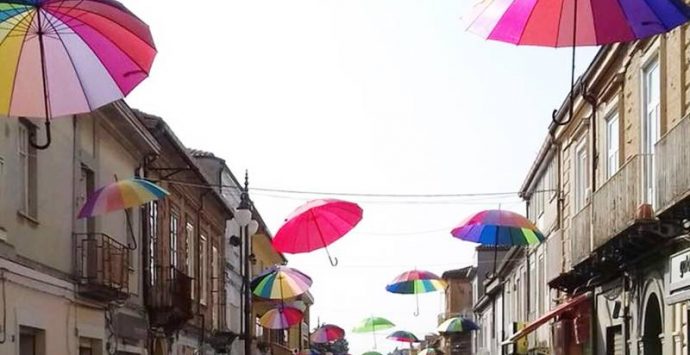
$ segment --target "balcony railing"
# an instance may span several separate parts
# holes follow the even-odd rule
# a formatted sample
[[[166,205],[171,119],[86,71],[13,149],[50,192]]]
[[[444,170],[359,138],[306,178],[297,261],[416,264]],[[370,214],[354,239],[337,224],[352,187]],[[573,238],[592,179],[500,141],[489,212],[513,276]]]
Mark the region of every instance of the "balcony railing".
[[[80,294],[93,299],[106,302],[126,299],[129,295],[128,289],[129,281],[129,264],[128,255],[129,249],[106,234],[100,233],[81,233],[75,234],[76,240],[76,250],[75,254],[77,262],[76,276],[79,287],[78,288]]]
[[[578,212],[573,218],[570,232],[571,254],[571,266],[577,265],[588,257],[592,249],[592,237],[591,233],[592,229],[592,209],[591,204],[588,204]]]
[[[651,166],[649,156],[641,155],[636,155],[622,166],[619,171],[594,193],[592,199],[592,243],[592,249],[596,249],[631,226],[636,222],[636,214],[639,206],[645,202],[647,193],[644,184],[645,169]]]
[[[656,204],[657,212],[662,213],[680,201],[686,199],[690,194],[690,141],[687,140],[690,135],[690,117],[685,117],[663,137],[657,143],[655,147],[655,173],[658,186]]]
[[[165,328],[170,331],[179,329],[189,320],[193,318],[191,293],[191,283],[192,279],[183,272],[174,267],[171,266],[167,267],[155,267],[154,277],[148,290],[146,302],[151,314],[151,321],[153,325]]]

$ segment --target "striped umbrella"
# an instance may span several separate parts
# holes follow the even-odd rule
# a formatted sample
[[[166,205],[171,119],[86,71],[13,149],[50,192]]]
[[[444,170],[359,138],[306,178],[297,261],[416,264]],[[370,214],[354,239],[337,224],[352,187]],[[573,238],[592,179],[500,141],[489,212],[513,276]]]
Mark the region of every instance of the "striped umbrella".
[[[277,265],[268,269],[253,279],[250,285],[254,294],[260,297],[270,299],[286,299],[296,297],[306,292],[312,284],[311,278],[307,275],[296,269],[281,265]]]
[[[86,218],[101,215],[109,212],[123,210],[130,208],[139,206],[149,202],[163,198],[170,193],[154,183],[141,179],[129,179],[115,182],[99,189],[90,195],[85,203],[79,211],[78,218]]]
[[[403,273],[396,277],[390,284],[386,286],[386,290],[393,293],[404,294],[414,294],[416,301],[416,310],[414,313],[415,317],[419,315],[419,303],[418,294],[437,291],[444,290],[447,285],[446,282],[436,275],[428,271],[418,270],[411,270]]]
[[[51,144],[50,121],[53,117],[67,116],[88,112],[123,98],[149,75],[156,52],[154,42],[148,26],[116,0],[0,0],[0,86],[0,116],[45,118],[46,142],[41,145],[31,142],[37,149],[45,149]]]
[[[495,246],[494,260],[494,274],[495,272],[498,246],[522,246],[538,244],[544,241],[544,236],[533,223],[523,216],[513,212],[499,209],[500,210],[487,210],[476,213],[468,218],[450,232],[455,237],[467,241],[476,242],[485,245],[491,245]]]
[[[477,324],[470,320],[460,317],[454,317],[448,319],[439,325],[437,329],[438,333],[455,333],[467,331],[478,330],[479,328]]]
[[[310,338],[313,343],[326,343],[341,339],[345,337],[345,333],[344,329],[332,324],[324,324],[318,328],[311,334]]]
[[[285,329],[299,323],[303,317],[303,313],[299,310],[295,308],[284,306],[280,306],[276,308],[268,310],[259,320],[259,322],[263,327],[271,329]]]

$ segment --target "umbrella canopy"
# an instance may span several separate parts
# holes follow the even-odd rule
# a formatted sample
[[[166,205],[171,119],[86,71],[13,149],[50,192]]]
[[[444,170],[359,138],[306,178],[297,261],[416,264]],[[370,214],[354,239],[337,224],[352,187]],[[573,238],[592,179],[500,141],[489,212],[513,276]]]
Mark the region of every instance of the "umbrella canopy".
[[[142,205],[146,203],[166,197],[170,193],[157,185],[146,180],[140,179],[129,179],[115,182],[99,189],[90,195],[85,203],[79,211],[78,218],[86,218],[101,215],[109,212],[123,210]]]
[[[568,46],[601,45],[635,40],[666,32],[688,21],[690,14],[689,8],[681,0],[627,0],[623,1],[611,0],[484,0],[475,7],[474,12],[469,18],[468,30],[488,39],[523,45],[551,46],[555,47]]]
[[[451,231],[452,236],[460,239],[487,245],[525,246],[526,245],[538,244],[544,240],[544,236],[536,227],[533,223],[526,218],[514,212],[503,210],[485,210],[471,216]]]
[[[295,308],[283,306],[279,306],[266,312],[259,320],[259,322],[263,327],[271,329],[285,329],[299,323],[303,317],[303,313],[299,310]]]
[[[358,224],[362,217],[362,210],[357,204],[345,201],[333,199],[321,199],[308,202],[295,210],[287,219],[285,223],[278,231],[273,239],[273,245],[278,251],[286,253],[304,253],[323,248],[328,252],[327,246],[342,237]],[[337,266],[337,259],[332,259],[328,253],[332,264]]]
[[[421,341],[411,332],[402,330],[399,330],[394,332],[387,336],[387,340],[388,339],[401,342],[412,343]]]
[[[344,329],[332,324],[324,324],[317,329],[311,334],[310,339],[313,343],[326,343],[340,339],[345,338],[345,333]]]
[[[382,317],[376,317],[372,316],[364,319],[358,323],[358,325],[353,328],[353,333],[361,333],[374,332],[377,330],[382,330],[389,329],[395,326],[395,324],[388,320]]]
[[[386,286],[386,290],[393,293],[404,294],[415,294],[417,307],[414,313],[415,317],[419,315],[419,305],[418,294],[437,291],[444,290],[447,285],[446,282],[436,275],[428,271],[418,270],[411,270],[403,273],[396,277],[391,283]]]
[[[286,299],[295,297],[300,295],[307,291],[312,284],[311,278],[307,275],[296,269],[281,265],[277,265],[268,269],[256,277],[251,282],[251,287],[254,294],[260,297],[270,299]]]
[[[3,64],[0,68],[0,116],[46,118],[47,125],[50,118],[88,112],[124,97],[149,75],[156,52],[155,46],[148,26],[116,0],[0,0],[0,60]]]
[[[362,353],[362,355],[382,355],[382,353],[375,351],[369,351]]]
[[[439,325],[437,329],[440,333],[452,333],[463,332],[468,331],[479,330],[479,326],[472,321],[461,317],[454,317],[448,319]]]

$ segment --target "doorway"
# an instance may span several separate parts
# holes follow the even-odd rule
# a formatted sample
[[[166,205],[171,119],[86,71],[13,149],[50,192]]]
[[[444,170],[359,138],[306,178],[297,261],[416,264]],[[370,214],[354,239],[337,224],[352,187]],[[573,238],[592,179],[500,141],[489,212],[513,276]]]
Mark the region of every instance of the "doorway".
[[[649,298],[646,305],[644,315],[644,331],[643,335],[644,355],[662,355],[662,347],[661,340],[659,337],[662,332],[662,318],[659,300],[656,294],[652,294]]]

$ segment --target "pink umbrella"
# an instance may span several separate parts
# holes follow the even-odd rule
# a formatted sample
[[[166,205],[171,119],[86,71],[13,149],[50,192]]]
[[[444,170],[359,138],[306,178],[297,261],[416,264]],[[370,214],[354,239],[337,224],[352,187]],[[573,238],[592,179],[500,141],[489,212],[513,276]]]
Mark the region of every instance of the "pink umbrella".
[[[295,210],[287,219],[285,223],[276,234],[273,240],[273,245],[278,251],[286,253],[306,253],[317,249],[324,248],[332,265],[336,266],[338,262],[337,258],[332,258],[326,247],[343,236],[356,226],[362,218],[362,209],[355,203],[334,199],[320,199],[308,202]]]

